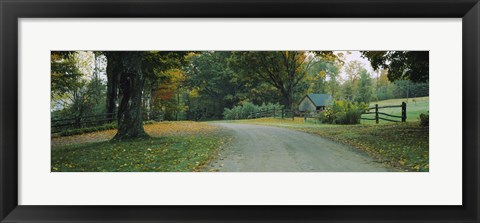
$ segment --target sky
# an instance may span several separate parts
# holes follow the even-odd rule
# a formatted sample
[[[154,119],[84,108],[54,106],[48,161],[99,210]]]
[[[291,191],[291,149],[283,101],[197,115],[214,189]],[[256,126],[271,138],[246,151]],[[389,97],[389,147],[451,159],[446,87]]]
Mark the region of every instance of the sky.
[[[354,60],[360,61],[363,65],[365,69],[369,72],[372,77],[377,77],[377,71],[376,73],[372,67],[371,67],[370,63],[367,58],[362,58],[361,55],[360,51],[348,51],[349,53],[346,51],[334,51],[334,54],[343,53],[345,57],[344,58],[345,64],[346,64],[351,61],[356,61]],[[344,69],[343,67],[340,74],[343,79],[345,79],[347,75],[346,74]]]

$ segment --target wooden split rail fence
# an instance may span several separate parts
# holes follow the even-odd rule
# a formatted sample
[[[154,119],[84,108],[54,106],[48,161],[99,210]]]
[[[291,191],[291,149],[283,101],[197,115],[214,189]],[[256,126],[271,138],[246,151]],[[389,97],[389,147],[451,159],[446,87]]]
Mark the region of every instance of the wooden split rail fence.
[[[294,118],[294,113],[291,109],[279,108],[274,108],[270,109],[264,109],[257,111],[248,113],[247,115],[239,115],[235,116],[235,120],[242,119],[252,119],[269,117],[278,118]]]
[[[101,114],[86,116],[63,119],[56,119],[51,121],[52,132],[58,132],[69,129],[76,128],[80,128],[91,127],[100,125],[112,122],[116,119],[115,113],[105,113]],[[362,114],[375,114],[375,118],[367,118],[363,117],[360,119],[367,120],[375,120],[378,125],[379,120],[394,122],[406,122],[406,103],[402,101],[402,104],[397,106],[385,106],[379,107],[377,103],[374,107],[369,108]],[[266,109],[250,113],[247,117],[240,117],[238,116],[234,119],[251,119],[268,117],[279,118],[290,118],[294,119],[295,114],[293,110],[289,109],[281,108],[274,108],[270,109]],[[378,110],[385,108],[401,108],[402,112],[402,116],[387,114]],[[401,120],[394,120],[390,118],[398,118]],[[387,116],[389,118],[381,117],[383,116]],[[371,112],[372,109],[375,112]]]
[[[406,113],[407,109],[407,104],[403,101],[401,105],[388,106],[384,106],[380,107],[376,103],[375,106],[367,109],[366,112],[362,113],[363,114],[375,114],[375,118],[362,118],[360,119],[367,120],[374,120],[378,124],[380,119],[381,120],[393,122],[406,122],[407,117]],[[385,108],[401,108],[401,116],[389,114],[382,112],[379,111],[379,109],[383,109]],[[394,120],[390,118],[398,118],[401,120]],[[386,116],[389,118],[383,117],[381,116]],[[371,110],[375,110],[372,113]]]
[[[69,129],[76,129],[88,127],[92,127],[108,123],[113,121],[117,118],[116,117],[115,113],[103,113],[105,114],[101,114],[86,116],[82,116],[70,118],[62,119],[57,119],[51,120],[51,128],[53,129],[50,131],[54,133]]]

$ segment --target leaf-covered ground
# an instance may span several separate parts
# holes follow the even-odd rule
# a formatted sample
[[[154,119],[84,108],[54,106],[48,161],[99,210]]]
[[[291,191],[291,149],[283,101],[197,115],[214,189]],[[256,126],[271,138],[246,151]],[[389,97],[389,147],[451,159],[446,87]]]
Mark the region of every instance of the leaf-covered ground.
[[[346,144],[364,151],[379,161],[399,170],[406,171],[429,171],[429,129],[424,127],[420,127],[418,122],[398,123],[394,123],[378,125],[365,124],[353,125],[333,125],[305,123],[302,118],[295,118],[295,120],[287,119],[261,118],[263,119],[245,120],[240,120],[235,122],[265,125],[271,125],[289,128],[313,134],[316,134],[329,139]]]
[[[107,141],[115,135],[116,130],[109,130],[73,136],[52,138],[51,170],[55,172],[153,172],[172,172],[201,171],[216,155],[217,151],[230,143],[231,137],[221,132],[219,128],[207,123],[193,122],[164,122],[144,126],[146,131],[152,137],[148,139],[143,139],[123,141]]]
[[[145,131],[152,137],[157,137],[177,135],[192,135],[202,133],[206,134],[219,129],[215,126],[204,123],[199,122],[183,121],[177,121],[175,122],[158,122],[153,124],[145,125],[144,126]],[[51,139],[52,148],[55,147],[74,144],[80,144],[90,142],[96,142],[107,141],[113,138],[118,130],[114,129],[110,130],[99,131],[95,132],[69,136],[59,137],[55,137]]]

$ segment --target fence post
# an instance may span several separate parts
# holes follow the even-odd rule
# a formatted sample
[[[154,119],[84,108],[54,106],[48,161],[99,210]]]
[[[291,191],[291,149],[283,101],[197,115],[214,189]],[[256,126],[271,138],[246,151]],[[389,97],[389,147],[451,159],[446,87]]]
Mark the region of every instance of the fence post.
[[[378,106],[378,105],[379,104],[375,104],[375,119],[377,125],[379,122]]]
[[[282,106],[281,117],[283,120],[284,118],[284,108]]]
[[[406,106],[407,106],[405,102],[402,102],[402,122],[406,122],[406,117],[407,119],[406,112],[406,108],[407,110]]]

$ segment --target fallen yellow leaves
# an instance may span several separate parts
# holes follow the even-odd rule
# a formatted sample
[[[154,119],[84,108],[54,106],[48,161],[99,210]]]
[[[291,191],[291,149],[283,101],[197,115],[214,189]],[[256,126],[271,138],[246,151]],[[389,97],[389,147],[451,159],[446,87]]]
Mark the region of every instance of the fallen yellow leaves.
[[[74,144],[78,144],[92,142],[97,142],[106,141],[114,137],[117,131],[118,130],[115,129],[111,130],[106,130],[102,131],[94,132],[78,135],[67,136],[61,137],[56,137],[51,139],[51,145],[52,147],[68,145]]]
[[[208,134],[215,131],[219,128],[204,122],[182,121],[172,121],[170,122],[160,122],[144,126],[146,133],[153,137],[169,136],[182,135],[189,135]],[[94,142],[99,142],[106,141],[112,139],[115,135],[117,131],[115,128],[114,130],[110,130],[100,131],[78,135],[69,136],[61,137],[56,137],[51,139],[51,146],[53,147]]]
[[[182,121],[173,121],[171,122],[162,122],[144,126],[145,130],[150,136],[155,137],[174,135],[186,135],[207,134],[211,133],[219,128],[204,122]]]

